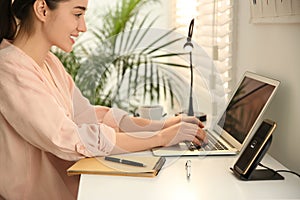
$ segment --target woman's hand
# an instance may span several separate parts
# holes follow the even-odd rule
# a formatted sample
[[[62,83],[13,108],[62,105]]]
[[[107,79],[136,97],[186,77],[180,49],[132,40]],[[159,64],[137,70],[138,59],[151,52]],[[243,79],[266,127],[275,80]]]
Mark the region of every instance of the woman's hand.
[[[193,117],[187,117],[176,123],[164,129],[159,132],[162,146],[171,146],[179,143],[180,142],[187,141],[191,141],[198,145],[206,144],[207,142],[206,134],[204,130],[202,129],[203,125],[197,118]]]
[[[202,122],[200,120],[193,116],[181,115],[177,115],[179,116],[172,117],[166,120],[164,124],[163,128],[167,128],[174,125],[179,123],[181,122],[185,122],[198,125],[200,128],[204,128],[204,126]]]

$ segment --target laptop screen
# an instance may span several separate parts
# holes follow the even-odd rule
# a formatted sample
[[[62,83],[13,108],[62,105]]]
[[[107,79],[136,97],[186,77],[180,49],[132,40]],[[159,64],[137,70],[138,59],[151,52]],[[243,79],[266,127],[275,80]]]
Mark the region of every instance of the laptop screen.
[[[255,125],[259,117],[263,111],[266,107],[268,103],[275,91],[276,87],[280,82],[275,80],[270,79],[254,74],[246,72],[238,87],[234,93],[226,109],[217,124],[234,138],[241,143],[243,143],[246,137]]]

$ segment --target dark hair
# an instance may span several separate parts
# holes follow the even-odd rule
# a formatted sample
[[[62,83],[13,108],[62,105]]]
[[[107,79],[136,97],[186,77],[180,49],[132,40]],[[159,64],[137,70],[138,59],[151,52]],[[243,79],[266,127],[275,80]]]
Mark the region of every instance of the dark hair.
[[[29,33],[30,33],[32,24],[32,12],[33,5],[36,0],[15,0],[12,4],[12,0],[1,0],[0,3],[0,44],[4,38],[6,39],[13,40],[17,32],[19,26],[25,31]],[[48,7],[52,10],[54,10],[57,6],[57,4],[61,1],[67,1],[65,0],[45,0],[46,3]],[[18,25],[16,20],[18,20],[19,24]]]

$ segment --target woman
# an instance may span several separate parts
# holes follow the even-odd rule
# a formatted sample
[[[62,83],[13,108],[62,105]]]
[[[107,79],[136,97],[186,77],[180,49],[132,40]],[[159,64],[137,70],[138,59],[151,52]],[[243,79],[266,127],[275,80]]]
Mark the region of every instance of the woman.
[[[66,169],[72,165],[76,160],[87,157],[147,150],[157,146],[169,146],[185,140],[192,141],[199,145],[206,140],[205,132],[202,130],[203,126],[200,121],[193,117],[187,117],[177,116],[162,122],[131,117],[122,110],[98,106],[92,106],[82,95],[70,76],[66,73],[60,61],[49,51],[52,46],[56,46],[67,52],[70,52],[77,36],[86,30],[84,15],[88,4],[88,0],[13,0],[0,0],[0,97],[0,164],[1,177],[0,186],[0,198],[9,199],[75,199],[78,187],[78,176],[66,177]]]

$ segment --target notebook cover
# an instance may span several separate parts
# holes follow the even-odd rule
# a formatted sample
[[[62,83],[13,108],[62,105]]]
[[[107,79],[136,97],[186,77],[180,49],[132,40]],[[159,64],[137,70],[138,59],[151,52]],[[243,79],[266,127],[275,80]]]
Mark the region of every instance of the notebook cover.
[[[71,175],[88,174],[112,175],[129,176],[148,177],[152,177],[156,176],[164,164],[166,159],[163,157],[154,157],[148,156],[150,157],[130,156],[112,156],[114,157],[133,161],[140,162],[146,165],[145,167],[141,167],[128,165],[120,163],[113,162],[105,160],[104,157],[85,158],[78,161],[67,170],[67,173],[70,177]]]

